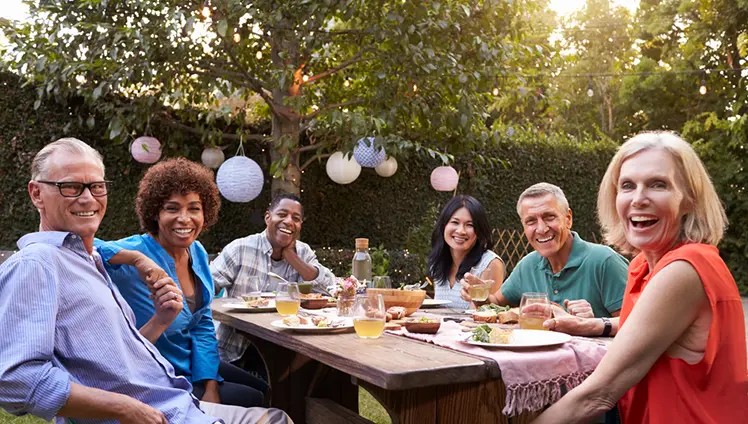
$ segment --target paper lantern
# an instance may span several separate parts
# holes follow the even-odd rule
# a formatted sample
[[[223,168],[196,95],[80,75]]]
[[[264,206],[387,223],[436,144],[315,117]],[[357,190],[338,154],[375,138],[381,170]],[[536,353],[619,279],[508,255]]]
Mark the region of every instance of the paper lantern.
[[[227,200],[234,202],[248,202],[254,199],[261,193],[264,183],[264,177],[263,172],[259,165],[254,161],[244,156],[235,156],[225,161],[217,171],[216,182],[220,192]]]
[[[393,157],[389,157],[389,158],[374,168],[377,174],[383,177],[389,177],[393,175],[397,171],[398,165],[396,159]]]
[[[131,154],[135,160],[141,163],[147,163],[149,164],[157,162],[161,156],[161,147],[160,143],[155,137],[143,136],[134,140],[131,146]]]
[[[363,138],[358,141],[358,145],[354,149],[354,159],[363,167],[374,168],[386,160],[386,154],[383,148],[375,148],[374,145],[375,137],[366,137],[368,138]]]
[[[342,152],[336,152],[327,159],[326,169],[327,173],[331,180],[339,184],[348,184],[357,179],[361,172],[361,166],[351,157],[345,158]]]
[[[433,188],[438,191],[452,191],[458,186],[459,176],[456,170],[450,166],[440,166],[433,170],[430,177],[430,181]]]
[[[225,160],[225,156],[222,149],[215,147],[209,147],[204,149],[201,155],[201,159],[203,164],[208,167],[214,169],[218,168]]]

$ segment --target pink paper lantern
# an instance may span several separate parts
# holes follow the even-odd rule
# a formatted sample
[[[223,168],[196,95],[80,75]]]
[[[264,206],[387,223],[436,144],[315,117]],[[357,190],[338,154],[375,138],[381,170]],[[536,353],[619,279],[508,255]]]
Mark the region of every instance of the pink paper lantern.
[[[161,156],[161,147],[160,143],[155,137],[143,136],[134,140],[131,146],[131,154],[136,161],[149,164],[157,162]]]
[[[456,170],[450,166],[440,166],[433,170],[430,177],[430,181],[433,188],[438,191],[452,191],[457,187],[459,180],[459,176]]]

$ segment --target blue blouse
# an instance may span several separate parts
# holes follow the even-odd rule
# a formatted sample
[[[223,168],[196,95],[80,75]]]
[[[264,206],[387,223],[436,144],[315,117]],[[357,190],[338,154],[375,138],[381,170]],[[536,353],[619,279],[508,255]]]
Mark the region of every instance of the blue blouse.
[[[207,380],[224,381],[218,374],[219,358],[214,325],[210,305],[214,295],[214,287],[209,267],[208,254],[200,242],[196,241],[190,246],[191,267],[196,279],[196,288],[201,290],[203,303],[192,313],[184,299],[184,308],[170,325],[156,341],[155,346],[160,352],[174,367],[177,375],[182,375],[192,382]],[[169,275],[181,289],[177,276],[175,263],[173,259],[154,238],[147,234],[133,236],[116,241],[105,242],[97,239],[95,244],[103,258],[107,272],[135,314],[137,328],[141,328],[156,312],[146,284],[141,280],[135,267],[127,265],[114,265],[107,262],[122,249],[139,251],[149,257]]]
[[[450,282],[447,280],[436,280],[434,286],[435,290],[435,294],[434,298],[438,300],[450,300],[452,303],[448,305],[448,307],[458,309],[468,309],[470,306],[470,302],[466,302],[461,298],[460,293],[462,286],[459,281],[455,281],[454,286],[450,288]],[[502,260],[497,254],[490,250],[486,250],[483,254],[479,262],[476,266],[479,270],[480,274],[489,266],[490,262],[496,259]]]

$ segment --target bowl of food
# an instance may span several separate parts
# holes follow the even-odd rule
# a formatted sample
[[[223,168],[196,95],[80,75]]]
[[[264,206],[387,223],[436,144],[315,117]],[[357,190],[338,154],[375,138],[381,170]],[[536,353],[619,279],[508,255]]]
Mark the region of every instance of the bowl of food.
[[[367,293],[380,294],[383,296],[386,310],[393,306],[400,306],[405,308],[405,316],[408,316],[414,313],[420,307],[424,300],[427,292],[423,290],[411,290],[385,289],[367,288]]]
[[[441,323],[439,319],[422,316],[424,317],[412,318],[405,320],[404,325],[407,331],[411,333],[433,334],[437,333],[440,327]]]
[[[307,309],[321,309],[327,307],[329,299],[320,294],[302,294],[300,300],[300,307]]]

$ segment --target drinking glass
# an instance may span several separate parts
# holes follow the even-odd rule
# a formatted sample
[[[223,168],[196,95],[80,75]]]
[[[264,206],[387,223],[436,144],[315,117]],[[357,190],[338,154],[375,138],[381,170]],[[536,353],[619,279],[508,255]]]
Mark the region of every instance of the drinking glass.
[[[279,314],[283,316],[297,315],[300,304],[300,295],[297,283],[280,283],[278,287],[275,300],[276,309]]]
[[[391,288],[391,280],[389,276],[374,276],[373,279],[373,283],[372,287],[374,288],[387,289]]]
[[[386,314],[383,297],[381,294],[366,293],[368,294],[361,294],[356,296],[356,302],[354,308],[354,328],[358,336],[362,338],[379,338],[383,332],[385,326]]]
[[[521,329],[548,330],[542,326],[544,321],[552,318],[552,310],[547,293],[541,292],[527,292],[522,294],[519,310],[519,324]]]
[[[241,296],[244,301],[250,306],[256,303],[262,299],[261,292],[261,288],[262,286],[260,277],[250,277],[245,281],[240,284],[244,292]]]
[[[473,302],[477,305],[484,303],[488,300],[490,294],[490,290],[494,282],[490,268],[487,268],[481,273],[478,267],[472,267],[469,273],[482,280],[482,284],[472,284],[468,291]]]

